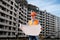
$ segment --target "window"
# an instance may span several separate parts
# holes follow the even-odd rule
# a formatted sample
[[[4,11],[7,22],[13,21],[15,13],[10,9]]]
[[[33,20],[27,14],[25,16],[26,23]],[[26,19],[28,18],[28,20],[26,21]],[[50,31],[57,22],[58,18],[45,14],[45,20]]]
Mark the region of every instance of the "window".
[[[32,16],[28,15],[26,16],[30,17]]]
[[[20,19],[19,22],[20,23],[21,23]]]
[[[6,32],[4,32],[4,35],[6,35]]]
[[[7,4],[7,8],[8,7],[11,5]]]
[[[11,1],[12,6],[13,4],[13,2]]]
[[[5,22],[5,20],[0,18],[0,22]]]
[[[21,12],[18,13],[21,14]]]
[[[8,32],[8,34],[9,36],[11,32]]]
[[[8,20],[6,20],[6,23],[8,23]]]
[[[0,35],[3,35],[3,33],[4,32],[0,31]]]
[[[8,8],[7,11],[8,12],[9,12]]]
[[[20,15],[19,18],[21,18]]]
[[[8,29],[8,26],[5,26],[5,29]]]
[[[14,26],[16,26],[16,23],[13,23]]]
[[[3,0],[2,4],[6,5],[6,4]]]
[[[17,12],[17,11],[14,7],[14,11]]]
[[[5,11],[6,11],[6,8],[2,7],[2,10]]]
[[[10,20],[9,24],[11,25],[12,23]]]
[[[0,25],[0,28],[4,28],[4,25]]]
[[[5,17],[5,14],[1,12],[0,11],[1,15],[1,16]]]
[[[11,30],[11,27],[9,27],[9,30]]]
[[[12,20],[12,16],[10,16],[11,21]]]
[[[23,14],[23,11],[22,12]]]
[[[11,14],[14,12],[10,11],[10,15]]]
[[[21,9],[22,8],[18,9],[21,10]]]
[[[16,14],[14,13],[15,18],[16,16]]]
[[[14,21],[16,21],[16,18],[14,18]]]
[[[40,10],[40,15],[42,15],[42,12]]]
[[[10,16],[6,15],[6,19],[7,18]]]
[[[15,32],[13,32],[12,35],[15,35]]]
[[[13,9],[12,5],[11,8],[12,9]]]
[[[14,28],[13,26],[13,30],[16,30],[15,26]]]

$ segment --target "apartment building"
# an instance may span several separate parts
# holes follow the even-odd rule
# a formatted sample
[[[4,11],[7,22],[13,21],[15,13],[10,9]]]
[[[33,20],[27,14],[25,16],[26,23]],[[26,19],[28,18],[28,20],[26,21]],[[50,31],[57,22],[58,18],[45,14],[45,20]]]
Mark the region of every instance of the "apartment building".
[[[18,14],[17,11],[17,7],[16,9],[14,3],[15,5],[15,1],[11,0],[0,0],[0,37],[17,37],[15,35],[17,28],[17,18]]]
[[[19,12],[19,16],[18,23],[19,23],[18,27],[20,26],[20,23],[22,25],[26,25],[27,23],[27,1],[26,0],[22,1],[24,0],[20,0],[19,5],[19,10],[18,8]],[[18,28],[18,35],[20,35],[17,37],[28,37],[22,32],[23,31]]]
[[[45,11],[40,11],[40,23],[43,28],[43,31],[40,33],[44,34],[42,35],[47,38],[48,37],[52,37],[53,36],[54,38],[55,34],[55,16],[47,12],[46,13],[46,9]]]
[[[56,26],[55,25],[57,25],[55,24],[56,17],[53,15],[49,13],[48,13],[48,16],[45,17],[48,19],[48,21],[46,21],[46,26],[48,26],[48,27],[46,27],[47,30],[46,31],[47,31],[47,35],[46,36],[48,35],[48,36],[50,36],[51,38],[55,38],[55,28]],[[48,28],[48,29],[47,28]]]
[[[40,9],[39,15],[40,19],[39,17],[40,22],[40,26],[41,25],[43,29],[41,33],[45,38],[46,32],[46,26],[45,28],[46,24],[46,12],[45,11],[41,11]]]
[[[60,38],[60,17],[57,17],[56,15],[56,38]]]
[[[9,37],[10,38],[11,37],[11,38],[14,37],[14,38],[18,36],[18,37],[26,37],[25,34],[19,29],[20,24],[23,24],[26,25],[27,22],[27,16],[26,16],[27,15],[27,7],[25,6],[26,4],[24,2],[26,1],[24,1],[23,3],[21,3],[22,1],[20,1],[20,4],[18,4],[15,2],[15,0],[0,0],[0,38],[6,38]],[[24,3],[24,4],[23,4]]]

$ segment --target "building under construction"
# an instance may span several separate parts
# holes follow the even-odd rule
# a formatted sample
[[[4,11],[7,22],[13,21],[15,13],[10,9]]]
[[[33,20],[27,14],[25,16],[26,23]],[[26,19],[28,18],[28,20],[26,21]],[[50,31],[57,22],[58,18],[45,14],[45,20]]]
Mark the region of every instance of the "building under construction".
[[[26,37],[28,37],[22,32],[23,31],[19,29],[20,24],[26,25],[29,19],[30,20],[31,19],[30,14],[31,10],[35,11],[36,13],[37,11],[37,15],[36,18],[39,20],[40,24],[43,28],[44,30],[40,33],[45,37],[55,37],[55,29],[56,25],[55,27],[56,21],[55,23],[56,19],[56,16],[53,15],[45,11],[38,10],[40,9],[36,6],[31,4],[27,4],[29,3],[25,0],[0,0],[0,36],[1,40],[3,39],[1,38],[7,38],[5,39],[9,38],[14,38],[19,37],[17,38],[21,37],[19,38],[23,37],[21,38]],[[13,39],[11,39],[11,40],[12,40]]]
[[[20,24],[25,24],[26,26],[27,19],[27,15],[26,17],[27,13],[27,7],[25,6],[27,2],[28,1],[23,0],[25,1],[22,0],[18,2],[20,3],[16,3],[16,0],[0,0],[0,37],[1,39],[0,40],[2,40],[3,37],[4,39],[4,40],[8,38],[13,38],[20,37],[26,37],[24,33],[19,29]],[[22,2],[23,2],[23,3],[22,4]],[[12,40],[13,39],[11,39],[11,40]]]

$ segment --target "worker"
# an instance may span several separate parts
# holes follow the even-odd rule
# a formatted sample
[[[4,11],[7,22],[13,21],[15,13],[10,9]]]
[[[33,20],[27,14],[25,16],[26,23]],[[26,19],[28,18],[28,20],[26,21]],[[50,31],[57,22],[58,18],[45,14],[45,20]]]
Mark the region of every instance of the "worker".
[[[31,20],[28,20],[28,21],[27,25],[22,26],[21,28],[24,33],[29,36],[29,40],[38,40],[38,37],[41,31],[41,27],[42,28],[40,24],[38,19],[36,19],[36,14],[38,14],[34,11],[31,11],[30,17],[31,15]]]
[[[30,15],[31,16],[31,20],[28,21],[28,25],[33,26],[31,25],[40,25],[39,22],[40,21],[36,19],[36,15],[37,13],[33,11],[32,11]],[[36,35],[38,34],[34,35],[29,35],[29,40],[38,40],[39,39],[38,36],[40,34]],[[41,30],[41,25],[40,28]],[[38,27],[40,26],[36,26]]]

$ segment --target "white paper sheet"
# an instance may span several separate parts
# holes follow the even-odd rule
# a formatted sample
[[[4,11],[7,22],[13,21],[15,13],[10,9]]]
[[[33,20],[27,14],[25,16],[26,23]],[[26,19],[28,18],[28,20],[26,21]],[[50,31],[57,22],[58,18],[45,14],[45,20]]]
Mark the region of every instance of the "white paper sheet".
[[[41,30],[41,25],[35,25],[31,26],[27,25],[22,25],[22,27],[20,27],[23,32],[27,35],[29,35],[36,36],[40,34]]]

